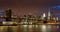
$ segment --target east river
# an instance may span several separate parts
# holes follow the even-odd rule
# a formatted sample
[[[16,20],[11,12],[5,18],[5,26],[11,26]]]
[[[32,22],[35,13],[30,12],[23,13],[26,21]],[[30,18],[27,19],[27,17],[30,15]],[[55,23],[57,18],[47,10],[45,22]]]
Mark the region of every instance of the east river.
[[[45,25],[47,24],[43,24],[39,25],[24,25],[12,26],[0,26],[0,32],[60,32],[60,24],[55,24],[47,25],[49,24]]]

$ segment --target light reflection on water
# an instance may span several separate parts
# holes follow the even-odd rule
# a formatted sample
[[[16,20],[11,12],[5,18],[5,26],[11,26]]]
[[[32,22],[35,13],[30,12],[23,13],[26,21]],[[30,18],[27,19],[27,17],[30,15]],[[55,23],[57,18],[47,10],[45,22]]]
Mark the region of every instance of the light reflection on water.
[[[22,25],[18,26],[0,26],[0,32],[9,32],[9,31],[16,32],[60,32],[60,25]],[[10,30],[8,31],[8,27]]]

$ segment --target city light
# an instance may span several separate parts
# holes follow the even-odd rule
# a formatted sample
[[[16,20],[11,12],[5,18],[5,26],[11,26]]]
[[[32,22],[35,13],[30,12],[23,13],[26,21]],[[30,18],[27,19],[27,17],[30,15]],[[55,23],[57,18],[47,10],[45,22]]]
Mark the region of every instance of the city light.
[[[36,28],[38,28],[38,25],[36,25]]]
[[[27,25],[23,25],[23,27],[27,27]]]
[[[28,22],[23,22],[23,24],[28,24]]]
[[[45,15],[47,14],[43,13],[43,18],[47,16]]]
[[[59,19],[57,16],[56,18],[57,22]]]
[[[42,25],[42,29],[46,29],[46,26],[44,25]]]
[[[33,24],[36,23],[37,25],[38,23],[45,24],[43,23],[44,21],[49,21],[46,24],[49,23],[49,24],[53,24],[56,23],[56,21],[58,21],[59,20],[58,17],[54,17],[55,16],[54,13],[52,14],[49,8],[48,14],[44,13],[41,15],[41,17],[36,15],[31,15],[29,14],[29,15],[25,15],[19,19],[18,19],[19,17],[16,16],[15,14],[14,16],[10,15],[11,17],[8,17],[9,19],[8,20],[15,21],[17,23],[20,21],[21,22],[20,24]],[[6,19],[5,22],[7,19],[6,17],[7,17],[7,14],[6,17],[5,16],[0,16],[2,18]],[[53,21],[53,23],[49,23],[50,22]],[[9,12],[9,13],[11,13]],[[39,21],[41,21],[39,22]],[[9,11],[9,10],[8,11]],[[10,10],[11,11],[11,10]],[[6,13],[7,13],[7,12]],[[19,21],[18,21],[19,20]],[[54,20],[54,21],[53,21]],[[18,21],[18,22],[17,22]]]
[[[8,25],[13,24],[13,22],[4,22],[2,23]]]
[[[60,32],[60,0],[0,0],[0,32]]]
[[[46,32],[46,25],[42,25],[41,28],[42,26],[41,30],[42,28],[42,32]]]
[[[32,25],[29,25],[29,28],[32,28]]]

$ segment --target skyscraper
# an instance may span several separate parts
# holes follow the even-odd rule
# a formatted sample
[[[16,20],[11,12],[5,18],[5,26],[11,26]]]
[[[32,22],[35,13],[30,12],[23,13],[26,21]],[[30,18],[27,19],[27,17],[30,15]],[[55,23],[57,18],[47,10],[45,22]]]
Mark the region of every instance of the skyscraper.
[[[11,9],[7,9],[9,10],[6,10],[6,21],[11,21]]]
[[[0,21],[5,21],[5,19],[1,17],[4,17],[5,15],[5,14],[4,10],[0,10],[0,18],[1,16]]]
[[[48,21],[50,19],[51,13],[49,8],[48,15]]]

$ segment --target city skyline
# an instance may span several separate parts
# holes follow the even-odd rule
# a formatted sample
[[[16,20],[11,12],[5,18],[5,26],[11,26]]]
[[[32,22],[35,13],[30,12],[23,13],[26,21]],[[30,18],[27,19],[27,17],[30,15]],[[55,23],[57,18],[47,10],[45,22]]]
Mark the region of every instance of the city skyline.
[[[0,0],[0,32],[60,32],[60,0]]]
[[[29,15],[30,13],[31,15],[37,15],[37,16],[40,16],[41,14],[46,13],[47,14],[50,11],[50,12],[53,12],[56,16],[60,16],[59,11],[58,9],[50,9],[50,8],[40,8],[39,10],[38,8],[23,8],[23,10],[22,11],[19,11],[18,9],[17,11],[19,11],[18,13],[17,12],[13,12],[16,11],[16,10],[13,11],[13,9],[11,9],[12,10],[12,13],[13,15],[17,15],[18,16],[17,14],[19,14],[21,16],[21,15],[24,16],[24,15]],[[5,12],[6,9],[5,10],[0,9],[0,12]],[[57,12],[56,10],[58,10]],[[20,14],[19,12],[21,12]],[[21,10],[21,9],[20,9]],[[34,9],[35,9],[35,10]],[[33,11],[32,11],[33,10]],[[15,13],[15,14],[14,13]],[[17,14],[16,14],[17,13]]]

